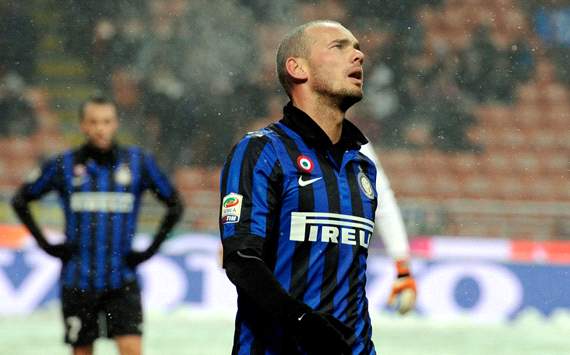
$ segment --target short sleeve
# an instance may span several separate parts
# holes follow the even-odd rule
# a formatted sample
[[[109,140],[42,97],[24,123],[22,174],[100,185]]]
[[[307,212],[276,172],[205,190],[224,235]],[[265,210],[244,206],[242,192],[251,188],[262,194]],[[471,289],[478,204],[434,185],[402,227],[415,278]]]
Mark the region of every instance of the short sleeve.
[[[247,136],[234,147],[227,160],[222,171],[221,180],[220,232],[224,249],[224,257],[237,250],[244,249],[254,250],[260,257],[264,242],[271,233],[277,217],[277,204],[279,200],[282,184],[281,179],[282,173],[276,152],[269,138],[262,136]]]
[[[143,153],[143,171],[144,187],[150,190],[161,200],[166,200],[172,197],[175,191],[174,187],[164,172],[160,169],[153,156],[147,153]]]
[[[35,200],[40,198],[44,195],[53,190],[58,190],[58,179],[61,167],[60,166],[61,159],[57,158],[54,158],[43,164],[41,168],[37,168],[30,173],[20,191],[22,192],[23,197],[29,200]]]

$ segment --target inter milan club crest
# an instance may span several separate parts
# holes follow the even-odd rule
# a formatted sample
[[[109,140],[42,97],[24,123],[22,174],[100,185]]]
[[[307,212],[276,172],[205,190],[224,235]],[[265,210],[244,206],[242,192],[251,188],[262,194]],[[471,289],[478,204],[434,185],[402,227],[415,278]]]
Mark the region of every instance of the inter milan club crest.
[[[131,183],[132,179],[132,175],[130,170],[128,166],[123,164],[124,165],[119,166],[116,171],[114,175],[115,182],[119,185],[128,185]]]
[[[304,172],[309,173],[313,170],[314,166],[314,164],[310,157],[304,155],[300,155],[297,159],[297,164],[300,170]]]
[[[373,199],[375,196],[374,190],[372,184],[368,178],[364,173],[362,169],[358,174],[357,178],[359,186],[361,190],[364,194],[366,196],[370,199]]]

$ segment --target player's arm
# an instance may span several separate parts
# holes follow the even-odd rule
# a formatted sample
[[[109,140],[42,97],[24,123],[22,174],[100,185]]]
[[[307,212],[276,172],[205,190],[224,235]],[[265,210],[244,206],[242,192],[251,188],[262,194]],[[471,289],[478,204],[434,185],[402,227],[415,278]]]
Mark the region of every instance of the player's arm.
[[[37,243],[40,248],[50,255],[65,260],[71,258],[71,247],[65,243],[61,244],[50,244],[47,240],[32,214],[30,208],[30,202],[38,199],[48,192],[55,188],[55,184],[58,166],[56,159],[44,165],[42,169],[39,177],[31,177],[30,181],[21,186],[11,200],[11,204],[16,214],[22,223],[28,230]]]
[[[126,261],[129,266],[134,267],[150,258],[158,252],[160,247],[167,238],[169,234],[182,217],[184,212],[184,205],[177,190],[176,190],[167,177],[159,168],[153,158],[149,155],[145,155],[143,159],[144,169],[144,174],[143,178],[147,182],[148,186],[157,198],[160,201],[166,206],[166,212],[162,219],[150,245],[144,251],[133,251],[126,256]]]
[[[230,280],[247,299],[258,307],[259,311],[277,321],[296,336],[303,347],[310,353],[324,351],[328,354],[340,354],[349,352],[349,346],[346,339],[353,331],[330,315],[314,311],[307,305],[295,299],[285,291],[263,259],[263,248],[267,235],[271,234],[270,227],[278,216],[278,205],[281,199],[280,192],[282,174],[276,153],[270,143],[264,138],[255,137],[242,140],[230,154],[222,172],[221,183],[221,209],[220,227],[223,249],[223,265]]]
[[[369,143],[361,148],[361,152],[371,159],[376,166],[377,170],[376,187],[378,195],[378,207],[376,211],[375,219],[382,239],[386,248],[388,255],[394,259],[397,276],[388,301],[389,304],[396,307],[400,313],[404,314],[410,311],[415,306],[416,294],[416,286],[415,281],[409,267],[409,261],[410,257],[408,237],[405,228],[399,207],[389,181],[373,149],[372,145]]]

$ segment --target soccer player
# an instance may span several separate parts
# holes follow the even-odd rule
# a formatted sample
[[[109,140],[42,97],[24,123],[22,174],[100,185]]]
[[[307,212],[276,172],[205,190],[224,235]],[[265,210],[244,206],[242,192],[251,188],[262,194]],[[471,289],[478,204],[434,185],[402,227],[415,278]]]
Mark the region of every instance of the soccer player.
[[[281,41],[277,54],[277,71],[279,79],[291,101],[284,108],[284,118],[266,128],[247,134],[231,151],[222,172],[220,229],[223,247],[223,263],[228,277],[236,286],[238,293],[238,311],[236,317],[233,354],[328,354],[375,354],[365,289],[368,247],[373,230],[377,198],[375,187],[376,171],[374,164],[358,150],[368,141],[357,128],[345,118],[345,112],[362,98],[364,56],[354,35],[339,23],[331,21],[314,21],[296,28]]]
[[[142,311],[140,290],[136,274],[136,266],[153,256],[183,213],[183,205],[177,192],[151,156],[137,147],[120,146],[114,139],[118,126],[117,110],[113,102],[101,97],[93,97],[80,106],[80,128],[86,137],[86,143],[74,150],[67,151],[44,164],[40,173],[22,186],[13,198],[12,203],[17,214],[42,249],[47,253],[62,260],[60,280],[63,316],[65,327],[65,342],[71,345],[75,355],[93,355],[93,343],[99,335],[99,327],[107,329],[107,336],[115,339],[121,355],[141,355]],[[40,198],[53,189],[57,192],[66,218],[65,241],[60,244],[52,244],[47,240],[30,212],[29,203]],[[159,200],[167,206],[167,211],[150,246],[143,251],[132,250],[131,246],[142,196],[145,190],[151,190]]]
[[[371,143],[367,143],[361,147],[360,151],[370,159],[375,165],[377,170],[376,187],[378,195],[378,207],[376,211],[376,221],[380,235],[387,250],[387,254],[394,259],[397,276],[393,285],[388,301],[389,305],[393,307],[401,314],[405,314],[414,308],[416,300],[416,284],[409,267],[409,260],[410,256],[408,239],[402,217],[389,181],[375,153]]]

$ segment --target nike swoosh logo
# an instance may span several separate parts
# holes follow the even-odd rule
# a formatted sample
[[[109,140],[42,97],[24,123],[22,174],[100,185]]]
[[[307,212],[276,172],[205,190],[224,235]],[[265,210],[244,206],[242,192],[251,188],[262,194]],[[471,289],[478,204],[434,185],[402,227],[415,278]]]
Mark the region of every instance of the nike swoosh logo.
[[[321,177],[320,177],[308,180],[304,180],[303,181],[302,176],[299,176],[298,182],[299,186],[304,187],[309,185],[321,179],[323,178]]]

